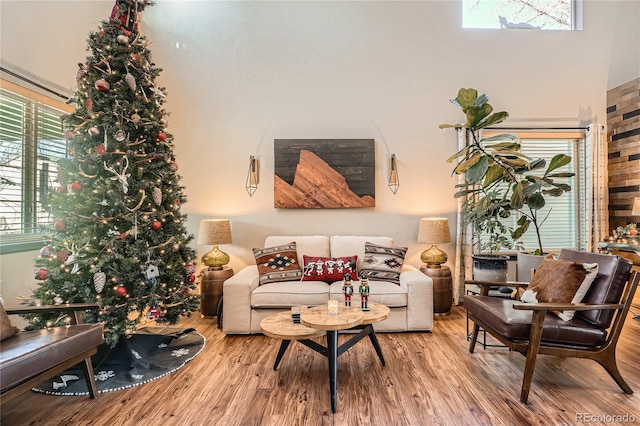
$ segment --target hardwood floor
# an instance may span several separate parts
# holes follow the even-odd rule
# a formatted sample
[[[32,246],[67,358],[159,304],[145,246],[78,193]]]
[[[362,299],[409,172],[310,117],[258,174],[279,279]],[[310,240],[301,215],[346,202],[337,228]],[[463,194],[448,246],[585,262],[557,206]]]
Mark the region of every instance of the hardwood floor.
[[[635,416],[635,423],[640,423],[640,322],[628,318],[618,346],[618,363],[623,376],[637,393],[625,395],[601,366],[591,361],[542,356],[538,358],[528,406],[518,402],[525,357],[504,348],[478,347],[473,355],[467,351],[465,312],[462,307],[454,307],[451,315],[437,319],[432,333],[391,333],[378,335],[388,365],[381,366],[369,341],[360,342],[338,359],[338,413],[331,413],[326,358],[295,342],[291,345],[276,372],[272,368],[280,341],[264,336],[226,336],[215,326],[215,320],[196,317],[186,320],[182,325],[195,326],[207,339],[206,346],[200,355],[180,370],[168,376],[138,387],[102,394],[98,398],[50,396],[31,392],[1,406],[1,425],[131,425],[138,424],[191,425],[498,425],[556,424],[568,425],[586,422],[588,415],[591,424],[613,423],[602,417],[599,422],[593,416]]]

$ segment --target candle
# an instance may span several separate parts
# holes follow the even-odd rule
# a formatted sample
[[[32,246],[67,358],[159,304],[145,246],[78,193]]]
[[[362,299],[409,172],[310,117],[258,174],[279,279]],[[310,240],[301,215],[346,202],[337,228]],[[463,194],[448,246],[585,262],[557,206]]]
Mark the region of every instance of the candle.
[[[331,315],[337,315],[338,313],[338,304],[339,306],[338,300],[329,300],[328,303],[328,313]]]

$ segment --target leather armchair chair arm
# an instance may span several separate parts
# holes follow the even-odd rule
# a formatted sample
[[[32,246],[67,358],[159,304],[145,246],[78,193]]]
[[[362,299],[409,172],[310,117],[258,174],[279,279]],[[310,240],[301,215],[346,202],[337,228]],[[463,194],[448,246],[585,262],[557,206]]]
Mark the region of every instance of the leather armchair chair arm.
[[[570,310],[577,311],[598,310],[609,309],[611,310],[624,308],[622,304],[585,304],[581,303],[577,304],[565,303],[513,303],[513,309],[518,310],[547,311]]]
[[[101,305],[98,303],[76,303],[74,304],[48,305],[32,306],[25,306],[13,308],[5,308],[6,313],[9,315],[18,315],[43,312],[67,312],[69,316],[72,320],[72,324],[82,324],[82,312],[88,310],[100,309]]]

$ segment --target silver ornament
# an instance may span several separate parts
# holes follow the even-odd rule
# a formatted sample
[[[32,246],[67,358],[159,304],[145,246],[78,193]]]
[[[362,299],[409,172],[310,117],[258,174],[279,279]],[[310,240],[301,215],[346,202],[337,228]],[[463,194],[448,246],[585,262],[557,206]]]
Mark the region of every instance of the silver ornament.
[[[94,126],[93,126],[88,129],[88,131],[89,135],[94,136],[96,136],[100,134],[100,131],[98,127]]]
[[[119,35],[117,38],[117,42],[123,45],[128,45],[129,43],[129,39],[127,36],[123,35]]]

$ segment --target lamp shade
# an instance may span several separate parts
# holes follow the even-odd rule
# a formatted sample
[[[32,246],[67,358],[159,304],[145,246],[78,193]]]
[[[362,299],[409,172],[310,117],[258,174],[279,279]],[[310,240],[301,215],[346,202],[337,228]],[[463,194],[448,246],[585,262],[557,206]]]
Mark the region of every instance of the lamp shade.
[[[418,233],[418,242],[423,243],[449,243],[451,240],[449,227],[447,218],[421,218]]]
[[[227,244],[232,243],[232,238],[231,234],[230,223],[228,219],[204,219],[206,220],[201,220],[199,229],[198,240],[198,244],[207,245]]]
[[[640,197],[635,197],[633,203],[631,215],[634,216],[640,216]]]

